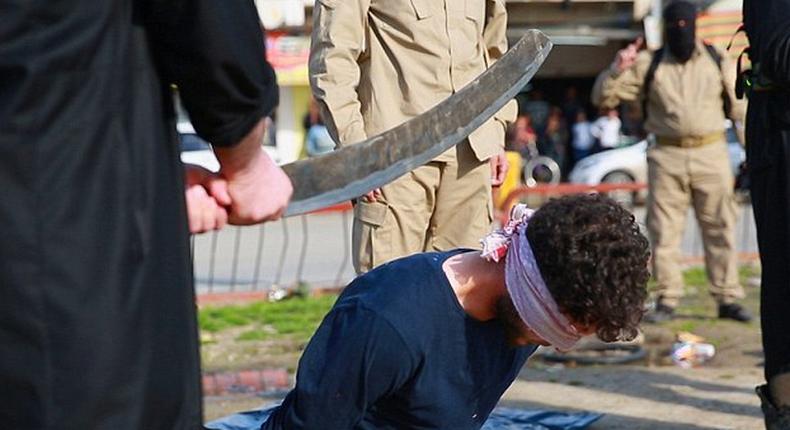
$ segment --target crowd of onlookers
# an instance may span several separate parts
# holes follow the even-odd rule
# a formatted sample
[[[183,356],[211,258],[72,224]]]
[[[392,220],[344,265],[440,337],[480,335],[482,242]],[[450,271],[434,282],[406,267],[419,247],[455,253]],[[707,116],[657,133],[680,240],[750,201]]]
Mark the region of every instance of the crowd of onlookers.
[[[319,110],[315,100],[311,100],[308,110],[303,119],[303,125],[305,132],[305,153],[310,157],[320,155],[332,151],[335,147],[335,143],[331,137],[326,126],[321,118]]]
[[[602,109],[597,112],[597,117],[592,117],[587,103],[581,100],[575,87],[571,86],[566,89],[564,99],[560,105],[550,103],[544,99],[542,91],[536,89],[527,93],[525,100],[520,103],[520,112],[508,135],[507,149],[518,152],[527,160],[538,155],[546,156],[554,160],[560,167],[564,177],[578,161],[592,154],[620,146],[623,141],[623,134],[639,134],[635,131],[631,132],[624,124],[617,109]]]
[[[511,126],[507,136],[507,150],[519,152],[526,161],[539,155],[550,157],[558,164],[564,178],[578,161],[592,154],[620,146],[623,141],[622,135],[638,135],[638,131],[629,130],[628,124],[624,124],[617,109],[600,109],[594,117],[588,104],[579,97],[577,88],[571,85],[565,89],[564,100],[559,104],[553,104],[545,100],[542,90],[536,89],[528,91],[520,104],[518,117]],[[315,156],[334,150],[334,142],[321,118],[316,104],[313,101],[303,119],[303,125],[305,132],[305,155]]]

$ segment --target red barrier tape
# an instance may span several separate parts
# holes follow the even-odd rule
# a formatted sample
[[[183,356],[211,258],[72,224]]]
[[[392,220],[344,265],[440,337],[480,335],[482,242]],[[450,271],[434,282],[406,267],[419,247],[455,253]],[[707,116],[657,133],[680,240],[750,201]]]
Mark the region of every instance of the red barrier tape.
[[[268,290],[262,290],[264,291],[242,292],[208,293],[197,294],[196,298],[199,308],[208,305],[225,305],[263,301],[268,301]]]
[[[347,211],[352,209],[353,207],[350,201],[335,205],[313,211],[308,213],[309,214],[331,213],[336,212],[342,212]]]
[[[291,377],[287,370],[283,368],[268,368],[264,369],[247,370],[232,372],[213,373],[203,374],[202,379],[203,394],[206,396],[223,396],[230,395],[259,393],[277,390],[286,390],[292,387]]]
[[[269,290],[237,292],[207,293],[196,294],[196,301],[199,308],[210,306],[219,306],[239,304],[264,301],[269,301]],[[338,295],[342,290],[345,285],[321,286],[311,285],[310,292],[310,297],[317,297],[325,295]]]

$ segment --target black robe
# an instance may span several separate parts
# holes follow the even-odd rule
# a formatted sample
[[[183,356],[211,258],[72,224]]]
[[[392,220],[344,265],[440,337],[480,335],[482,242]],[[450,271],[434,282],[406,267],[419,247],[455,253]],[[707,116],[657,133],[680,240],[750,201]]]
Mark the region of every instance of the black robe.
[[[750,95],[746,125],[747,161],[749,167],[751,196],[755,216],[762,271],[761,294],[761,314],[762,336],[765,358],[765,376],[767,381],[779,374],[790,372],[790,223],[790,112],[790,0],[744,0],[744,24],[750,43],[750,57],[752,62],[760,64],[763,74],[780,87],[769,91],[755,91]]]
[[[273,72],[264,59],[263,36],[252,0],[164,0],[160,1],[0,0],[0,429],[107,429],[164,430],[200,428],[202,418],[198,347],[193,286],[183,188],[183,173],[175,136],[170,84],[175,84],[199,134],[217,146],[232,145],[277,104],[277,90]]]

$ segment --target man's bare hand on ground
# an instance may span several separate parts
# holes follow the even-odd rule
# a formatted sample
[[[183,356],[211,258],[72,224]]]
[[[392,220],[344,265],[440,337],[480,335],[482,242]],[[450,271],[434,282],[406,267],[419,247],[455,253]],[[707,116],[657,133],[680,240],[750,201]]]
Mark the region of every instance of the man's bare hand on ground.
[[[239,144],[228,148],[213,148],[221,166],[219,175],[227,181],[227,190],[230,201],[228,208],[228,220],[231,225],[249,225],[281,218],[294,190],[290,180],[265,152],[260,144],[264,130],[263,119],[253,129]]]
[[[502,152],[493,156],[489,159],[489,163],[491,168],[491,185],[495,187],[499,186],[503,184],[509,169],[509,163],[505,154],[506,153]]]
[[[617,73],[621,73],[633,66],[635,63],[639,53],[644,44],[644,39],[641,36],[625,48],[619,51],[616,56],[613,64],[613,68]]]

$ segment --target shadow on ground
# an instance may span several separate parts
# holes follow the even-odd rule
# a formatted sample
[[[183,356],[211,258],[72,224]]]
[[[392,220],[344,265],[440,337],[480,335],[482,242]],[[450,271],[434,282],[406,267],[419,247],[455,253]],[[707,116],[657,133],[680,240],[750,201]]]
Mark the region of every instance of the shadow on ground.
[[[712,427],[707,426],[692,424],[661,421],[653,419],[632,417],[610,413],[606,413],[602,420],[588,427],[589,430],[605,430],[618,429],[641,430],[708,430]],[[551,408],[551,406],[537,402],[516,402],[504,401],[499,404],[508,407],[531,409],[536,408]]]

